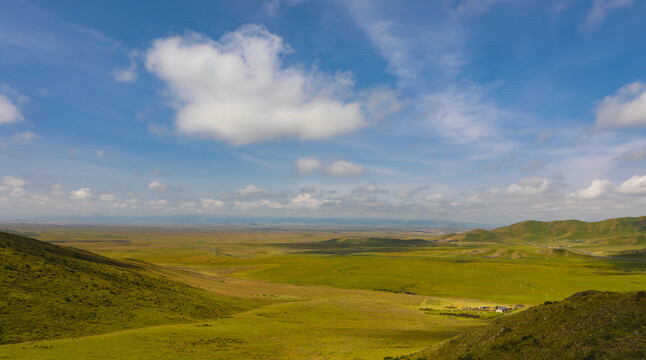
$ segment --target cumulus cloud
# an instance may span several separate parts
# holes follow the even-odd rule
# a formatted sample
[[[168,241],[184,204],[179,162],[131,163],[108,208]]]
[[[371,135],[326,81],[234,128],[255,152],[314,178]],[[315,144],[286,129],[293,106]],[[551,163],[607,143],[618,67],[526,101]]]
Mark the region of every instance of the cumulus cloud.
[[[319,200],[314,198],[309,194],[299,194],[293,199],[289,203],[289,207],[294,208],[317,209],[323,204],[327,202],[327,200]]]
[[[294,168],[298,171],[299,174],[308,174],[317,172],[322,169],[322,165],[321,161],[316,158],[312,157],[307,157],[305,158],[300,158],[293,163]]]
[[[595,27],[605,20],[607,17],[609,12],[614,10],[631,6],[634,2],[634,0],[594,0],[593,6],[587,16],[585,22],[581,25],[582,29],[590,29]]]
[[[63,196],[65,192],[65,188],[60,184],[54,184],[56,185],[52,185],[51,188],[50,192],[52,196],[59,197]]]
[[[160,192],[164,192],[168,189],[166,185],[157,181],[152,181],[147,185],[147,189]]]
[[[26,191],[23,187],[28,183],[24,180],[13,176],[6,176],[1,179],[0,188],[0,192],[16,198],[24,197],[26,195]]]
[[[520,180],[516,183],[512,184],[507,188],[506,193],[510,195],[538,195],[544,193],[548,190],[549,186],[549,180],[545,178],[534,177]]]
[[[220,200],[214,199],[200,199],[200,206],[204,209],[211,209],[220,208],[224,206],[225,202]]]
[[[363,165],[343,160],[339,160],[334,162],[328,166],[324,170],[325,174],[332,176],[345,176],[354,177],[362,175],[365,173],[365,168]]]
[[[352,162],[344,160],[338,160],[331,163],[325,164],[315,157],[308,157],[304,158],[300,158],[292,164],[299,174],[310,174],[319,172],[325,175],[332,176],[341,176],[356,177],[364,174],[366,170],[365,166]]]
[[[0,124],[7,123],[15,122],[24,120],[23,116],[19,109],[13,104],[11,102],[7,96],[0,94]]]
[[[646,194],[646,175],[638,176],[640,175],[635,175],[630,178],[622,183],[617,189],[618,192],[623,194],[636,195]]]
[[[234,204],[235,208],[244,211],[248,211],[264,207],[275,209],[279,209],[284,208],[284,205],[278,202],[267,200],[258,200],[260,201],[253,202],[235,201]]]
[[[431,194],[424,196],[424,200],[425,202],[434,204],[446,202],[447,200],[446,196],[440,193],[436,193],[438,194]]]
[[[91,189],[89,188],[81,188],[71,192],[70,199],[77,200],[87,200],[93,198],[94,196]]]
[[[403,200],[409,199],[419,193],[427,190],[430,188],[427,184],[422,186],[417,187],[410,189],[403,189],[396,192],[395,191],[395,196],[400,199],[405,199]]]
[[[2,178],[2,185],[13,188],[16,187],[24,187],[27,183],[25,180],[11,176],[6,176]]]
[[[614,94],[606,96],[599,104],[596,113],[596,126],[603,128],[636,127],[642,127],[646,126],[646,84],[638,81],[624,86]]]
[[[359,194],[385,194],[389,192],[388,190],[379,188],[375,183],[370,183],[370,184],[352,189],[352,193]]]
[[[612,190],[613,183],[609,180],[603,179],[598,179],[592,181],[591,185],[587,188],[569,194],[568,197],[569,197],[581,200],[590,200],[599,198],[607,193]]]
[[[244,188],[237,189],[236,188],[235,193],[242,196],[256,196],[261,195],[268,194],[268,190],[260,188],[252,184],[253,185],[249,185]]]
[[[103,202],[111,202],[115,200],[115,195],[111,194],[103,194],[99,195],[99,200]]]
[[[281,38],[259,25],[245,25],[237,30],[227,34],[217,41],[195,34],[157,39],[146,55],[146,68],[168,84],[175,101],[177,130],[183,133],[205,137],[238,145],[254,143],[283,138],[296,138],[304,140],[320,140],[351,132],[367,125],[358,102],[346,101],[346,95],[354,83],[347,74],[327,75],[314,70],[308,73],[298,66],[284,67],[280,56],[290,51]]]

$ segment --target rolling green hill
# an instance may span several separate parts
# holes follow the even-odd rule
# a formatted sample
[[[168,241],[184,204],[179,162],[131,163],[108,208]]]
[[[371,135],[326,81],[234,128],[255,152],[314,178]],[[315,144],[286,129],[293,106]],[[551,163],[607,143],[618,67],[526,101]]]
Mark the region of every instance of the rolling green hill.
[[[46,339],[82,336],[130,328],[195,321],[214,318],[242,310],[246,305],[236,300],[220,297],[189,286],[146,273],[144,269],[137,266],[120,262],[85,251],[62,247],[22,236],[0,232],[0,344]]]
[[[526,221],[488,231],[489,230],[477,229],[461,234],[451,236],[446,240],[457,240],[479,242],[538,242],[561,241],[574,243],[578,240],[604,239],[608,241],[616,240],[621,242],[646,245],[646,216],[644,217],[632,217],[612,219],[596,222],[586,222],[575,220],[553,221],[546,222],[534,221]]]
[[[548,303],[498,319],[489,325],[458,336],[416,353],[399,358],[411,360],[432,359],[457,359],[461,360],[488,359],[502,360],[511,359],[646,359],[646,292],[642,291],[623,293],[588,291],[576,294],[558,303]]]

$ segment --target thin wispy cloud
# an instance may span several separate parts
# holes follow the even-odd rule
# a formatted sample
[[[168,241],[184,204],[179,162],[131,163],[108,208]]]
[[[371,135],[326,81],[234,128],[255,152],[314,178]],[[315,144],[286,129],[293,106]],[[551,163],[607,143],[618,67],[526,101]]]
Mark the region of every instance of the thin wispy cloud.
[[[580,25],[582,30],[591,30],[595,28],[601,24],[608,16],[610,12],[620,9],[629,7],[634,4],[634,0],[594,0],[592,7],[586,17],[584,22]]]

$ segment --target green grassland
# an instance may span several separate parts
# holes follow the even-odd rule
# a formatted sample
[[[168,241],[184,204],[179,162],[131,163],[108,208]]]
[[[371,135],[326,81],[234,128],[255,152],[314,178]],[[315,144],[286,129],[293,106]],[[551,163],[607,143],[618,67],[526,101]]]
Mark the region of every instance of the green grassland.
[[[251,304],[229,298],[219,297],[214,294],[144,273],[139,267],[82,251],[57,246],[20,236],[0,232],[0,344],[34,340],[80,336],[132,328],[210,319],[247,309]]]
[[[499,228],[489,231],[481,229],[473,230],[465,233],[448,236],[445,240],[452,241],[480,242],[519,243],[534,243],[546,245],[587,249],[592,249],[599,252],[641,249],[646,248],[646,217],[630,217],[613,219],[596,222],[586,222],[573,220],[542,222],[536,221],[527,221]]]
[[[164,323],[133,323],[123,328],[107,327],[93,332],[71,335],[79,338],[26,342],[0,346],[0,358],[34,358],[38,359],[95,358],[277,359],[286,358],[319,359],[382,359],[386,356],[402,356],[496,320],[472,319],[439,315],[420,310],[421,303],[435,309],[466,306],[532,304],[561,300],[576,292],[592,289],[607,291],[630,291],[646,289],[646,263],[641,242],[629,240],[641,236],[639,225],[642,220],[614,222],[623,225],[605,226],[584,231],[550,225],[548,233],[530,227],[525,231],[543,235],[513,240],[515,235],[478,238],[422,231],[276,231],[241,229],[123,227],[11,226],[12,230],[49,242],[94,252],[114,261],[139,267],[134,272],[156,279],[179,282],[191,293],[207,294],[235,307],[229,317],[219,318],[220,313],[203,317],[183,315]]]
[[[484,328],[478,328],[457,337],[411,355],[398,358],[403,360],[444,359],[628,359],[646,359],[646,291],[625,293],[599,292],[585,292],[576,294],[558,303],[549,303],[498,319]]]

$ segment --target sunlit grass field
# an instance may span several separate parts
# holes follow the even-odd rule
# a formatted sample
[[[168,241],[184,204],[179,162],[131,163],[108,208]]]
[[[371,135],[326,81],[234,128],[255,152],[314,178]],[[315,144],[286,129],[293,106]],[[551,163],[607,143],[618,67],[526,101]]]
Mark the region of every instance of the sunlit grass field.
[[[560,243],[536,245],[522,244],[433,242],[428,245],[404,246],[399,242],[383,239],[418,239],[432,241],[443,238],[441,234],[412,231],[279,231],[242,229],[95,227],[15,227],[11,229],[58,245],[71,246],[140,265],[149,271],[217,294],[255,304],[253,309],[237,313],[222,319],[175,325],[156,326],[92,336],[0,346],[0,359],[84,359],[88,358],[115,359],[133,358],[140,359],[279,359],[283,358],[316,359],[377,359],[409,353],[486,323],[486,320],[430,315],[419,309],[422,302],[434,308],[489,305],[535,304],[562,299],[576,292],[590,289],[620,291],[646,289],[646,264],[639,261],[620,261],[590,256],[560,248]],[[608,253],[608,245],[583,242],[569,245],[591,252]],[[335,242],[320,243],[332,239],[359,239],[341,247]],[[622,243],[621,250],[631,247]]]

